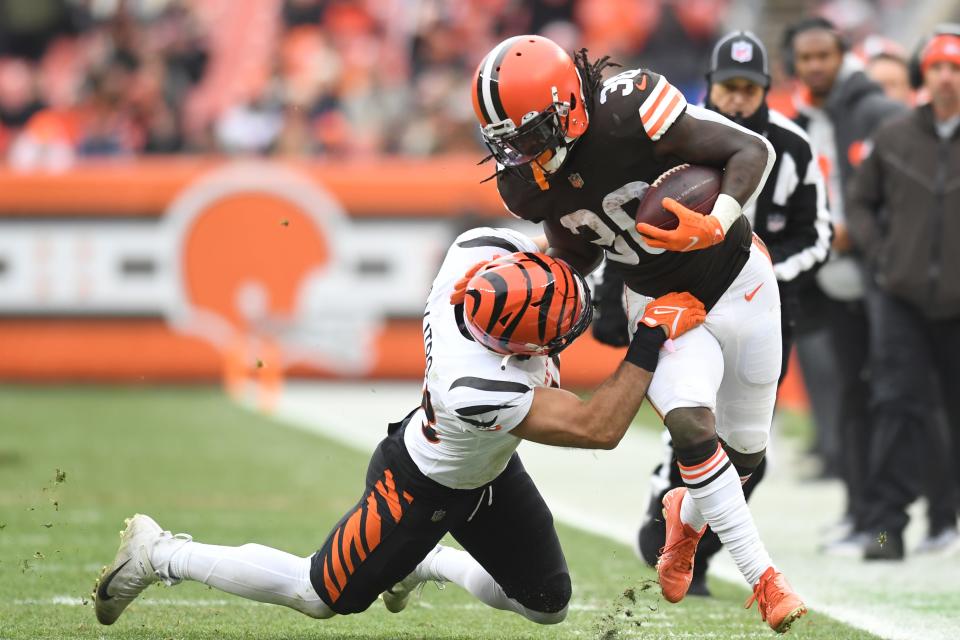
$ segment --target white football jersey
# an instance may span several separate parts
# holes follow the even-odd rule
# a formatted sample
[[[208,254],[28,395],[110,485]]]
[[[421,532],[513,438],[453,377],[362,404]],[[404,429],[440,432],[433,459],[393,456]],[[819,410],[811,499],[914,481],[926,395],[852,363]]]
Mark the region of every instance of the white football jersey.
[[[460,235],[449,249],[429,294],[423,321],[423,332],[426,360],[423,405],[412,417],[405,430],[404,438],[409,454],[424,474],[442,485],[457,489],[471,489],[489,483],[502,472],[521,440],[509,433],[527,416],[536,386],[559,386],[559,369],[554,359],[544,356],[506,358],[490,351],[472,338],[464,325],[462,305],[455,307],[448,302],[454,286],[475,263],[519,251],[536,252],[538,247],[527,236],[509,229],[478,228]]]

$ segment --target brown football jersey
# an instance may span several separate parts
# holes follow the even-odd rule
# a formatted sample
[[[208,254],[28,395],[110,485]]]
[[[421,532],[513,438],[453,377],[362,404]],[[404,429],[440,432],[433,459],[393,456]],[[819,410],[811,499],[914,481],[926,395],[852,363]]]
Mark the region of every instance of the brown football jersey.
[[[682,94],[661,76],[646,69],[632,69],[610,78],[599,88],[589,111],[590,126],[573,146],[560,170],[548,177],[534,174],[529,167],[500,171],[496,182],[506,208],[520,218],[563,228],[571,237],[603,247],[608,263],[607,268],[621,272],[628,287],[652,298],[674,291],[690,291],[710,309],[746,264],[752,239],[749,222],[743,216],[730,227],[723,242],[707,249],[682,253],[648,247],[635,228],[635,213],[646,188],[663,172],[683,162],[681,158],[657,156],[654,144],[688,108]]]

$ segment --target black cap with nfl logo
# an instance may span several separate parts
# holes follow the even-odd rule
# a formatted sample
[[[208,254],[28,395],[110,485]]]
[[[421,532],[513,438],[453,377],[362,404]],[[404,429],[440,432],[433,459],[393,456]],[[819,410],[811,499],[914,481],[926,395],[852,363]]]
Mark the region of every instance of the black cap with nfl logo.
[[[762,42],[752,33],[748,31],[736,31],[725,36],[718,41],[713,50],[711,57],[711,68],[707,75],[708,83],[721,83],[733,78],[744,78],[765,88],[769,88],[770,78],[767,52]]]

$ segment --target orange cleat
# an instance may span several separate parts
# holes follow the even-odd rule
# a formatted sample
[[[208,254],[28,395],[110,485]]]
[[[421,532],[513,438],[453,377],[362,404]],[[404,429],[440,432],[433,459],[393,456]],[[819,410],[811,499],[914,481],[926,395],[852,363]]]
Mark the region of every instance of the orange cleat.
[[[749,609],[754,601],[758,602],[761,617],[777,633],[786,633],[793,623],[807,612],[807,608],[783,575],[771,566],[764,573],[754,587],[753,595],[747,600],[744,608]]]
[[[665,543],[656,567],[663,596],[668,601],[674,603],[680,602],[686,595],[691,583],[693,575],[694,557],[698,543],[706,529],[706,525],[698,532],[688,525],[683,523],[680,518],[681,504],[688,491],[684,486],[670,490],[663,498],[663,513],[666,525],[666,534]]]

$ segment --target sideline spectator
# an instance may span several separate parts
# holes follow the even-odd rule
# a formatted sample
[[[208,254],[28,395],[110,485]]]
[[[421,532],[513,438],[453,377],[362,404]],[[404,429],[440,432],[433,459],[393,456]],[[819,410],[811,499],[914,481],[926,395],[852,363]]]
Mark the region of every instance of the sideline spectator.
[[[903,559],[903,531],[909,519],[905,509],[917,494],[917,460],[923,455],[924,443],[938,442],[935,395],[930,382],[932,376],[941,389],[953,433],[953,462],[960,453],[960,311],[960,220],[956,215],[960,205],[960,97],[960,35],[941,34],[930,39],[920,54],[920,70],[931,101],[885,124],[875,133],[873,149],[850,186],[848,208],[852,237],[865,256],[876,290],[867,298],[871,329],[870,353],[873,364],[871,449],[865,496],[866,511],[863,522],[871,537],[863,552],[866,559]],[[930,531],[930,538],[944,538],[944,548],[960,543],[955,515],[937,531]],[[959,468],[955,463],[952,470],[938,480],[945,487],[956,486],[957,478],[951,477]]]
[[[947,432],[948,427],[942,401],[934,383],[934,403],[930,410],[936,412],[938,422],[932,435],[939,436],[925,439],[920,458],[914,462],[923,469],[923,494],[927,502],[928,535],[916,549],[917,553],[935,552],[949,546],[957,536],[955,526],[957,502],[960,492],[952,483],[942,483],[942,477],[949,476],[952,460]],[[874,35],[860,46],[862,56],[865,60],[867,75],[883,87],[887,96],[909,107],[914,106],[916,97],[911,82],[908,58],[903,48],[892,42]]]
[[[797,77],[803,87],[803,97],[798,106],[798,122],[807,132],[825,173],[834,231],[831,260],[816,274],[819,287],[808,287],[801,301],[806,314],[802,320],[822,329],[797,340],[798,354],[815,411],[826,412],[826,425],[818,419],[818,428],[826,428],[838,438],[836,467],[847,487],[847,516],[851,526],[837,542],[826,547],[829,553],[858,553],[867,540],[861,512],[868,439],[868,408],[867,357],[869,329],[863,303],[862,269],[848,235],[842,191],[863,155],[865,141],[880,122],[904,108],[884,96],[881,88],[866,77],[854,55],[847,55],[847,43],[831,22],[819,17],[805,19],[786,29],[783,49],[788,73]]]

